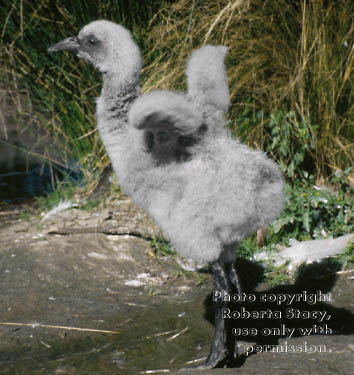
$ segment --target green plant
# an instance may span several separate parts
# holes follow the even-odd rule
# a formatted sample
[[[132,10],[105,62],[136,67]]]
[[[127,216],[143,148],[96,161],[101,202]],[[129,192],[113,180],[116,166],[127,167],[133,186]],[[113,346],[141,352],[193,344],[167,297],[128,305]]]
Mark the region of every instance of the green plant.
[[[266,264],[266,266],[264,272],[264,278],[273,286],[284,284],[288,284],[291,276],[287,267],[286,263],[280,266],[275,266],[272,264]]]
[[[350,243],[343,253],[337,256],[337,257],[341,264],[343,264],[343,268],[354,268],[354,242]]]
[[[155,236],[152,240],[151,245],[153,249],[161,255],[164,256],[176,256],[176,253],[173,249],[172,251],[171,245],[164,237],[160,236]]]
[[[35,198],[36,202],[36,206],[39,210],[43,211],[47,211],[55,207],[61,202],[73,200],[78,190],[79,183],[71,180],[67,180],[60,183],[54,191],[44,196],[39,196]]]
[[[321,189],[312,185],[310,180],[306,184],[299,182],[293,187],[286,185],[286,206],[280,218],[276,220],[272,226],[272,232],[275,237],[274,240],[284,241],[284,238],[293,238],[301,240],[331,236],[337,237],[344,234],[353,232],[354,224],[354,207],[352,197],[354,193],[354,189],[347,183],[342,183],[343,188],[339,188],[337,193],[325,188]]]
[[[256,242],[256,236],[254,235],[255,236],[248,237],[242,240],[238,249],[237,250],[237,256],[243,258],[248,259],[252,259],[254,255],[257,251],[258,250]]]
[[[266,126],[269,130],[271,136],[269,144],[265,144],[265,149],[270,152],[277,161],[284,175],[293,180],[306,178],[310,174],[314,174],[315,163],[316,137],[317,126],[313,125],[311,126],[308,120],[304,119],[297,119],[295,112],[290,112],[286,114],[279,112],[275,112],[270,115],[270,119]]]

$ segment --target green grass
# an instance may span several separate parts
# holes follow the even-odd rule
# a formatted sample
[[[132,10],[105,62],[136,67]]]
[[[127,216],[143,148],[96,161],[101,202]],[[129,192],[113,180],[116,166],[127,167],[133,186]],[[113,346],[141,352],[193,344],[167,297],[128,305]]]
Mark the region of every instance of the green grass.
[[[53,192],[46,194],[48,195],[40,196],[35,198],[35,207],[40,211],[44,211],[44,212],[48,211],[56,206],[61,202],[74,200],[76,196],[79,189],[79,183],[71,181],[67,181],[59,184],[57,188]]]

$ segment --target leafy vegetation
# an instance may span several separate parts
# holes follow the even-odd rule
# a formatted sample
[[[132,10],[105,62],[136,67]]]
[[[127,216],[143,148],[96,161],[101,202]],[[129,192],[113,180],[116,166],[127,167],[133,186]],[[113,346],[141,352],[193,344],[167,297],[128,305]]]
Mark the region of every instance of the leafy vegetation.
[[[325,188],[321,188],[311,185],[298,184],[295,188],[286,185],[286,207],[282,215],[272,226],[274,234],[281,238],[287,238],[291,237],[300,240],[321,238],[329,236],[335,237],[352,232],[354,227],[354,210],[352,196],[348,196],[346,192],[354,194],[354,189],[346,183],[342,183],[338,191],[334,192]]]

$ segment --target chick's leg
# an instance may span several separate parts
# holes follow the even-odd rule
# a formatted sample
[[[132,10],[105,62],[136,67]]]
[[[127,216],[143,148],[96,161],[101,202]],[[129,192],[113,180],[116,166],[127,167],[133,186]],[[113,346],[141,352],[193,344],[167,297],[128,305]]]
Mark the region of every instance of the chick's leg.
[[[232,289],[240,296],[241,296],[242,290],[241,284],[235,268],[233,263],[228,263],[225,267],[227,271],[228,279],[230,283]],[[230,331],[229,333],[229,338],[231,343],[228,347],[233,346],[233,360],[237,358],[239,353],[238,352],[238,344],[235,336],[230,335]]]
[[[223,265],[216,261],[211,264],[214,280],[214,289],[213,298],[215,306],[215,328],[213,342],[211,346],[210,351],[205,363],[198,368],[214,368],[226,358],[228,353],[226,346],[226,342],[225,321],[223,317],[223,308],[227,307],[227,302],[224,298],[220,297],[229,294],[229,284],[225,270]]]

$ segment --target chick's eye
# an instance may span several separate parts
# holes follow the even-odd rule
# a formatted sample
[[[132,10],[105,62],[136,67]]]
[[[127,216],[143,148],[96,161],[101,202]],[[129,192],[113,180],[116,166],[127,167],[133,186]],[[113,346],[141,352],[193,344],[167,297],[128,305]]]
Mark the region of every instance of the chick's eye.
[[[95,40],[93,39],[89,39],[89,44],[94,45],[95,44]]]

